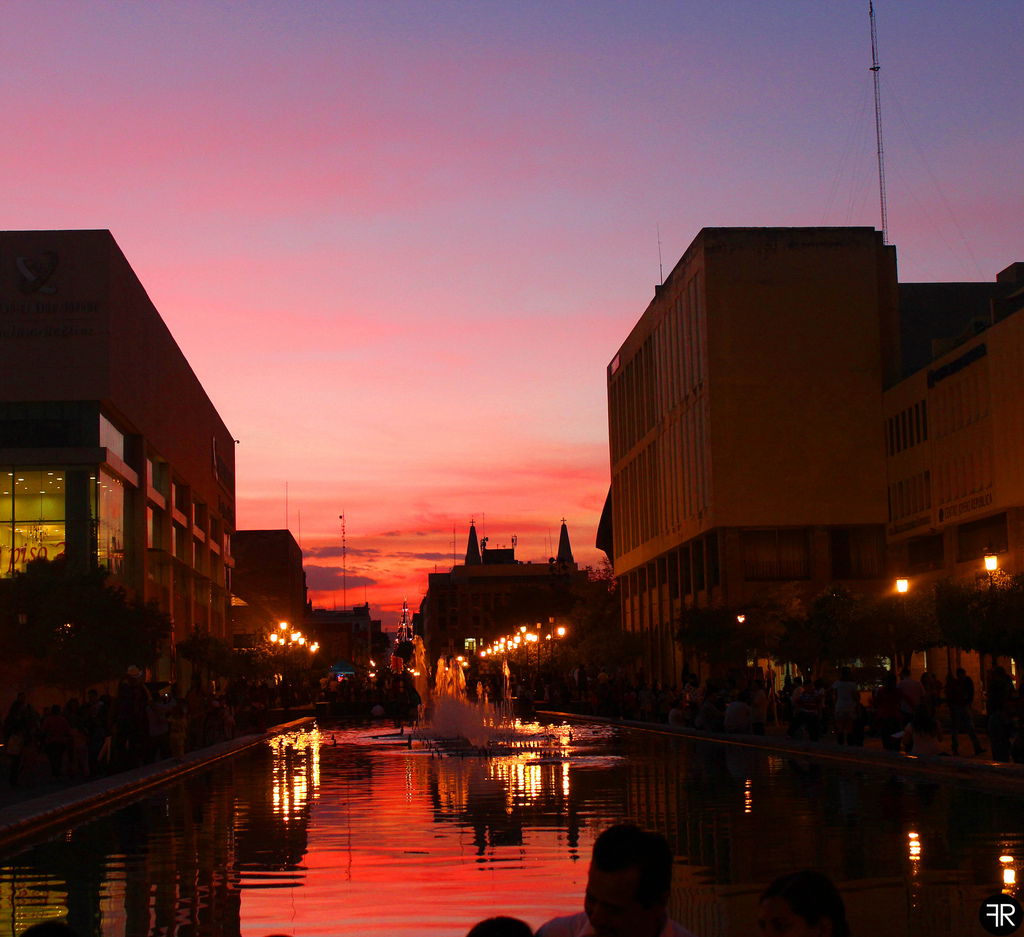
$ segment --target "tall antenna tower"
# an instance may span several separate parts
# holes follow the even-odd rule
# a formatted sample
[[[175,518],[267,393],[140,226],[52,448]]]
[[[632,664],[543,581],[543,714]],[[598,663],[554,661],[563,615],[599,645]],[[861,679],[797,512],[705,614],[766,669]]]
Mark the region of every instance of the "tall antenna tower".
[[[880,86],[879,77],[880,68],[877,49],[877,33],[875,16],[873,8],[873,0],[869,0],[869,11],[872,60],[871,70],[873,74],[874,102],[877,156],[879,183],[881,226],[883,237],[883,243],[888,244],[887,205],[881,113]]]
[[[342,556],[343,588],[343,609],[347,609],[347,551],[346,532],[345,517],[344,513],[338,516],[341,523]]]

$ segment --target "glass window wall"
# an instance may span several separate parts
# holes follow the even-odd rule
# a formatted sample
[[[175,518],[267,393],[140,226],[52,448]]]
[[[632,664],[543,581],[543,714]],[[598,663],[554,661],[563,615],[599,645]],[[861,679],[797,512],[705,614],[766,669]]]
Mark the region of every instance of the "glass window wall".
[[[96,486],[94,499],[97,534],[97,564],[106,568],[109,573],[120,576],[125,574],[125,494],[123,482],[110,473],[101,469],[95,482]]]
[[[34,559],[54,559],[65,553],[65,476],[63,471],[44,469],[16,469],[0,473],[0,576],[8,578],[21,571]]]

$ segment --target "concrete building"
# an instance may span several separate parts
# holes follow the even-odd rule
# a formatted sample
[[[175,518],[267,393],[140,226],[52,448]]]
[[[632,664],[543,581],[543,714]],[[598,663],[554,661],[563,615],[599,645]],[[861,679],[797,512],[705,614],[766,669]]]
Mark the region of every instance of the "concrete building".
[[[965,581],[984,575],[982,560],[986,553],[995,554],[1002,569],[1012,573],[1024,572],[1024,396],[1021,392],[1021,376],[1024,372],[1024,263],[1016,262],[1000,273],[993,283],[906,284],[900,286],[904,356],[903,377],[884,393],[884,435],[887,457],[889,551],[893,573],[908,576],[912,590],[922,589],[943,576]],[[941,674],[950,662],[944,649],[929,653],[929,667]]]
[[[386,636],[382,632],[380,619],[372,619],[369,603],[347,609],[310,609],[305,616],[303,630],[312,639],[318,641],[321,647],[318,657],[323,662],[325,671],[336,664],[351,664],[360,674],[374,672],[381,667],[387,667],[390,653]]]
[[[887,581],[885,527],[887,517],[886,454],[880,423],[882,387],[899,377],[898,301],[895,250],[872,228],[704,228],[676,265],[610,363],[607,373],[612,491],[613,556],[625,628],[646,635],[646,674],[671,683],[679,678],[683,652],[674,638],[684,606],[741,605],[784,583],[794,583],[809,597],[832,582],[846,582],[859,593],[883,589]]]
[[[301,549],[289,530],[238,530],[233,539],[234,568],[232,604],[232,629],[235,647],[254,647],[259,638],[284,621],[299,629],[307,610],[306,583]]]
[[[174,642],[187,638],[195,627],[228,641],[232,533],[235,526],[235,442],[109,231],[4,231],[0,235],[0,335],[3,351],[0,373],[0,476],[9,480],[0,490],[0,577],[10,577],[32,557],[61,557],[83,569],[98,563],[135,594],[154,600],[172,616]],[[169,679],[176,673],[171,639],[156,676]]]
[[[574,582],[587,577],[587,571],[579,569],[573,557],[567,526],[562,521],[557,554],[546,562],[536,563],[517,561],[515,557],[516,541],[509,547],[490,549],[486,538],[480,543],[474,523],[470,525],[464,562],[453,566],[448,572],[429,574],[427,593],[422,601],[417,622],[421,622],[428,658],[432,665],[441,656],[461,655],[472,656],[510,626],[509,615],[517,611],[530,615],[531,621],[551,619],[565,603]]]

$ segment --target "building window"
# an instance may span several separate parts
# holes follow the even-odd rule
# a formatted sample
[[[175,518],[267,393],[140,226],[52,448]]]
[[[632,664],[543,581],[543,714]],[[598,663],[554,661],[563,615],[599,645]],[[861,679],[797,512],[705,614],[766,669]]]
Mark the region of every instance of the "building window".
[[[746,580],[781,580],[806,579],[810,577],[810,554],[808,533],[805,528],[789,529],[747,530],[741,533],[744,576]]]
[[[43,469],[16,469],[0,474],[0,577],[9,578],[16,572],[24,571],[26,564],[35,559],[53,560],[65,553],[65,476],[63,471]]]
[[[94,515],[96,519],[97,541],[97,563],[113,575],[123,576],[125,569],[125,491],[121,481],[106,470],[101,468],[95,481],[94,498]]]
[[[832,573],[832,579],[863,579],[882,578],[884,571],[885,542],[882,527],[833,528],[829,531]]]
[[[957,562],[969,562],[979,559],[989,552],[1004,552],[1008,548],[1007,525],[1007,514],[1001,513],[995,516],[959,525],[957,529]]]
[[[166,498],[169,496],[169,468],[167,462],[162,462],[152,458],[146,458],[147,484]]]
[[[907,544],[907,557],[908,571],[917,572],[944,568],[944,538],[942,532],[932,535],[911,539]]]
[[[707,560],[709,587],[720,586],[720,562],[718,546],[718,537],[716,531],[708,534],[706,538]]]

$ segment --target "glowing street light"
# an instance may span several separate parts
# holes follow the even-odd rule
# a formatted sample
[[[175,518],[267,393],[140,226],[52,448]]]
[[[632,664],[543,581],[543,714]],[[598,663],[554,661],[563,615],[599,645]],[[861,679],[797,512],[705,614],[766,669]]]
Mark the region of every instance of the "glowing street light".
[[[992,552],[987,552],[984,556],[984,567],[987,572],[995,572],[998,568],[998,556]]]
[[[909,590],[909,580],[906,578],[898,578],[895,583],[895,587],[898,594],[907,594]]]

